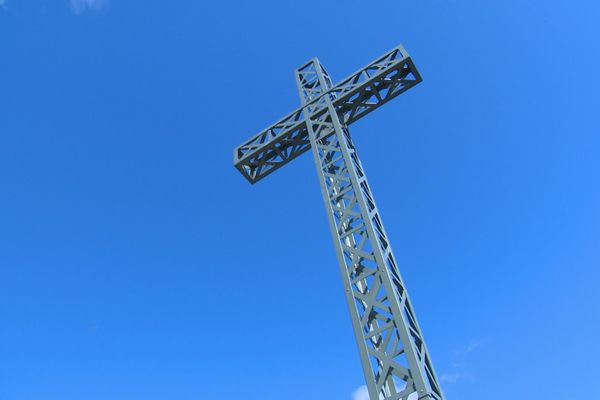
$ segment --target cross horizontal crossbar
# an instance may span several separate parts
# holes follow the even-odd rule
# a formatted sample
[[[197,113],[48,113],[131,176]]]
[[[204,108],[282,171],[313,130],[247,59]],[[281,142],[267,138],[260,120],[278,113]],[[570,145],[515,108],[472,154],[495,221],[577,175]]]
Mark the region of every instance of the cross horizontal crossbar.
[[[338,84],[253,137],[238,147],[234,149],[234,165],[249,182],[255,183],[310,149],[310,142],[306,122],[306,108],[310,107],[313,120],[326,114],[328,101],[331,99],[335,110],[343,123],[349,124],[359,119],[422,81],[421,77],[405,49],[400,45],[373,62],[343,80]],[[325,127],[325,131],[319,134],[322,139],[334,133],[334,129]]]

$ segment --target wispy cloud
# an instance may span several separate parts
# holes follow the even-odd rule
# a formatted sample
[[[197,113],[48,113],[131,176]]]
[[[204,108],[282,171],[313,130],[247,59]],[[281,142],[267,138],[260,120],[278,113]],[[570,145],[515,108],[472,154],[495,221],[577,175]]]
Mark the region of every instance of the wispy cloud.
[[[456,372],[452,373],[445,373],[440,376],[440,380],[443,382],[452,384],[457,382],[462,379],[466,378],[471,380],[473,379],[471,375],[467,373],[463,372]]]
[[[106,5],[108,0],[70,0],[71,9],[77,14],[80,14],[87,10],[92,10],[97,11],[102,9]],[[6,0],[0,0],[1,2]]]
[[[465,380],[472,381],[476,378],[467,370],[466,364],[467,364],[466,360],[469,354],[482,347],[482,341],[473,341],[463,349],[454,350],[454,364],[453,362],[454,371],[441,374],[440,379],[443,382],[451,384],[457,383],[458,381]]]
[[[360,386],[357,390],[353,392],[352,396],[352,400],[369,400],[368,390],[366,385],[362,385],[364,386]]]
[[[364,386],[360,386],[357,390],[353,392],[352,396],[352,400],[370,400],[367,387],[366,385],[362,385]],[[418,400],[418,396],[416,391],[408,396],[408,400]]]
[[[0,8],[4,8],[6,4],[7,0],[0,0]]]
[[[466,353],[470,353],[477,349],[477,348],[481,347],[482,344],[483,343],[474,341],[475,342],[471,342],[467,347],[464,352]]]

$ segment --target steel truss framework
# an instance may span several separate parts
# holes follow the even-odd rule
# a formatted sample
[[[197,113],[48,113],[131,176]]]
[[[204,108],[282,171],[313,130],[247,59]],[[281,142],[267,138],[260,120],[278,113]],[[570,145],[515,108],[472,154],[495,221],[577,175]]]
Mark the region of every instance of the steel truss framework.
[[[369,395],[372,400],[418,399],[443,400],[442,392],[404,284],[399,272],[376,205],[347,125],[365,115],[420,82],[421,77],[403,47],[399,46],[335,86],[319,61],[315,58],[295,71],[296,79],[302,104],[300,108],[234,150],[234,164],[250,182],[254,183],[306,151],[312,150],[334,241],[354,331],[365,376]]]

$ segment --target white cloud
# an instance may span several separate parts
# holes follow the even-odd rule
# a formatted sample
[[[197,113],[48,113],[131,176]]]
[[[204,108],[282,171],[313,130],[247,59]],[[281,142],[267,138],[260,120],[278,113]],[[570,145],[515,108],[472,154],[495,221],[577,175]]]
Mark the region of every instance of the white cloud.
[[[471,382],[475,380],[475,378],[467,369],[468,359],[471,354],[483,346],[483,341],[473,341],[463,349],[455,350],[453,352],[454,364],[453,362],[454,371],[444,373],[440,376],[440,380],[449,384],[454,384],[460,381],[466,380]]]
[[[440,380],[443,382],[451,383],[455,383],[463,377],[463,374],[459,373],[460,372],[456,372],[454,373],[446,373],[441,375]]]
[[[352,400],[370,400],[367,387],[368,386],[364,385],[358,388],[352,395]],[[415,393],[411,393],[408,397],[408,400],[418,400],[418,397],[417,392],[413,392]]]
[[[467,348],[465,349],[465,353],[469,353],[475,350],[480,347],[481,347],[482,343],[480,342],[471,342]]]
[[[368,390],[366,385],[363,385],[358,388],[352,395],[352,399],[355,400],[369,400]]]
[[[108,0],[70,0],[70,4],[72,9],[76,14],[80,14],[88,9],[97,11],[103,8],[106,4]],[[5,0],[0,0],[1,2]]]

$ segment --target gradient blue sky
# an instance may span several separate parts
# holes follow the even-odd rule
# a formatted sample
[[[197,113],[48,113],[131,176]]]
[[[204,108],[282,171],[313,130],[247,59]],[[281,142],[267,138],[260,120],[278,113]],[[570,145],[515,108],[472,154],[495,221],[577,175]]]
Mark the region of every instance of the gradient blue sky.
[[[292,69],[317,55],[337,81],[402,42],[425,78],[422,84],[351,127],[448,399],[475,400],[600,398],[598,385],[600,248],[599,2],[595,1],[313,1],[267,1],[1,0],[0,5],[0,400],[152,400],[157,399],[350,400],[363,380],[312,159],[307,155],[251,187],[231,165],[233,147],[299,105]]]

